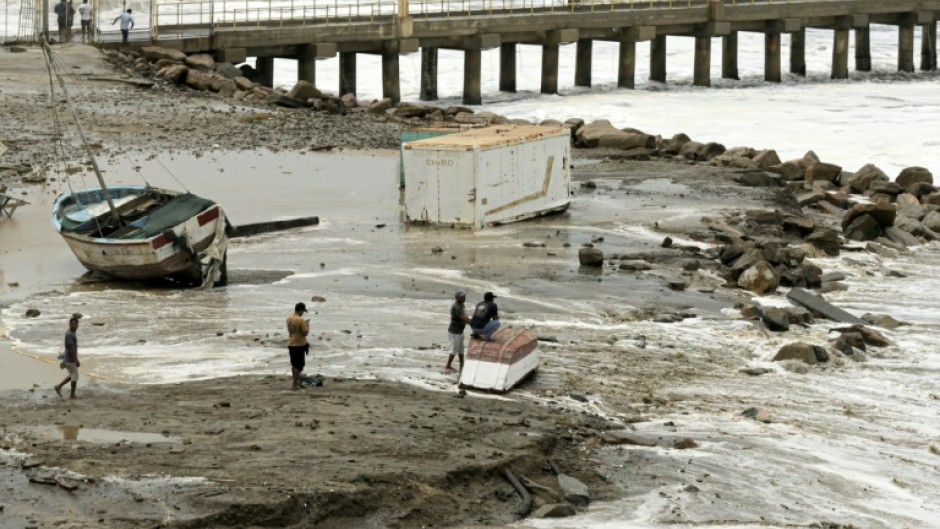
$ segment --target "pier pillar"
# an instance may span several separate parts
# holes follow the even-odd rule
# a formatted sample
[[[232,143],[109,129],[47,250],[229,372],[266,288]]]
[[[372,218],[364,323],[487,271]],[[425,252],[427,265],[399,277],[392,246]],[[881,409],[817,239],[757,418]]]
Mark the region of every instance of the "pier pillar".
[[[848,58],[849,36],[849,28],[837,29],[834,32],[831,79],[848,79]]]
[[[438,99],[438,90],[437,86],[438,74],[438,48],[434,47],[423,47],[421,50],[421,74],[419,98],[424,101],[433,101]]]
[[[735,30],[730,33],[722,37],[722,78],[727,79],[739,80],[738,65],[738,34]]]
[[[541,93],[546,94],[557,94],[558,90],[559,49],[559,44],[555,43],[548,43],[542,45],[542,64]]]
[[[937,70],[937,51],[936,44],[937,24],[936,20],[922,25],[921,60],[920,69],[926,71]]]
[[[464,49],[464,71],[463,94],[462,103],[469,105],[482,105],[481,86],[481,73],[482,51],[480,48]]]
[[[339,84],[338,91],[340,95],[344,95],[348,93],[356,94],[356,52],[341,52],[339,55]]]
[[[306,81],[314,85],[316,84],[316,64],[317,50],[315,45],[308,44],[301,47],[298,59],[298,73],[297,77],[298,81]]]
[[[636,54],[636,41],[631,39],[622,39],[619,44],[618,77],[618,82],[617,86],[621,88],[635,88]]]
[[[898,52],[898,70],[911,73],[914,72],[914,26],[913,22],[905,22],[898,26],[899,39]]]
[[[257,71],[261,84],[268,87],[273,87],[274,71],[274,57],[257,57],[255,69]]]
[[[870,33],[870,26],[855,28],[855,69],[858,71],[871,71]]]
[[[765,34],[765,81],[778,83],[782,81],[781,68],[781,33],[769,32]]]
[[[516,92],[516,43],[504,43],[500,45],[500,68],[499,91],[512,92]]]
[[[791,43],[790,50],[790,73],[802,76],[806,76],[805,49],[805,29],[801,29],[790,34]]]
[[[398,50],[382,52],[382,72],[383,98],[390,98],[394,104],[398,104],[400,100],[399,58]]]
[[[666,58],[667,44],[666,35],[658,35],[651,40],[650,49],[650,81],[666,83]]]
[[[710,87],[711,43],[711,36],[697,36],[695,39],[695,50],[693,74],[693,85],[697,86]]]
[[[591,74],[592,66],[592,62],[593,40],[589,39],[579,39],[576,45],[576,54],[575,77],[574,82],[575,86],[579,86],[590,87],[592,83],[592,78]]]

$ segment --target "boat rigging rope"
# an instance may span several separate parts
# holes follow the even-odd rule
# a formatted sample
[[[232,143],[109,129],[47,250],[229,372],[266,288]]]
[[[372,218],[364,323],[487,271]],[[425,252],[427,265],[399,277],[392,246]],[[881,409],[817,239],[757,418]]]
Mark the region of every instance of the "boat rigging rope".
[[[65,150],[63,140],[64,135],[59,112],[56,104],[58,99],[53,76],[56,71],[61,72],[61,68],[56,61],[52,51],[47,42],[43,41],[42,49],[47,67],[47,72],[49,80],[50,106],[52,111],[54,128],[56,139],[54,142],[55,149],[58,159],[62,165],[62,170],[71,195],[79,207],[84,208],[80,197],[74,190],[66,162]],[[97,216],[93,216],[98,232],[102,233],[102,228],[98,220]],[[80,176],[83,186],[88,187],[85,181],[83,173]]]
[[[191,191],[176,177],[174,173],[167,168],[159,159],[155,159],[160,166],[176,181],[178,185],[188,193]]]

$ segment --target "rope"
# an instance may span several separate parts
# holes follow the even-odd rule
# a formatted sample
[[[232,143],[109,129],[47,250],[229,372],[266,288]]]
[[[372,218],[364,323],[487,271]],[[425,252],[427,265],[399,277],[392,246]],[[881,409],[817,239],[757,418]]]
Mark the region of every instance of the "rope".
[[[191,191],[176,177],[174,173],[167,168],[159,159],[155,159],[160,166],[169,174],[178,185],[188,193]]]

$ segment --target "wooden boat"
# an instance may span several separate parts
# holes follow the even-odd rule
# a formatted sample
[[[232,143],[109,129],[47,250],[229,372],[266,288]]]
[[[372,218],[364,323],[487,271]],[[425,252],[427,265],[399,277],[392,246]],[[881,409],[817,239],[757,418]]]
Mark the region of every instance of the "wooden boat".
[[[220,206],[212,201],[192,194],[141,186],[122,186],[87,190],[60,195],[55,203],[52,216],[53,225],[78,259],[87,269],[121,279],[138,280],[166,278],[188,285],[207,285],[225,282],[225,251],[227,244],[225,215]]]
[[[509,391],[537,369],[539,364],[538,339],[536,331],[507,328],[494,332],[492,342],[471,338],[465,351],[464,365],[459,384],[459,388],[475,389],[500,393]]]
[[[57,78],[83,147],[101,187],[60,195],[53,208],[52,223],[82,264],[91,271],[103,273],[120,279],[141,280],[168,278],[188,285],[212,286],[226,282],[225,260],[228,237],[224,213],[217,203],[192,194],[141,186],[121,186],[110,188],[106,185],[94,155],[84,135],[80,120],[70,99],[62,73],[63,66],[58,64],[48,42],[42,44],[47,67]],[[52,105],[58,100],[54,84],[50,84]],[[57,113],[53,112],[57,132],[62,128]]]

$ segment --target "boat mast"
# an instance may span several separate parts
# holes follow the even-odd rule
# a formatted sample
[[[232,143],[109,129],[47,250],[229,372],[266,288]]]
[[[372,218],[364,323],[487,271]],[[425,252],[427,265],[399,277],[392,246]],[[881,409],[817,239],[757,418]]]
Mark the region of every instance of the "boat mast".
[[[64,79],[59,70],[55,68],[54,61],[51,50],[48,43],[45,39],[41,39],[42,45],[47,67],[51,73],[55,75],[58,80],[66,102],[74,121],[83,147],[91,163],[97,179],[101,187],[104,197],[107,202],[113,219],[120,226],[124,224],[114,205],[113,201],[108,188],[105,182],[92,150],[89,145],[85,137],[79,118],[69,95]],[[51,95],[53,99],[51,104],[55,105],[54,94]]]

